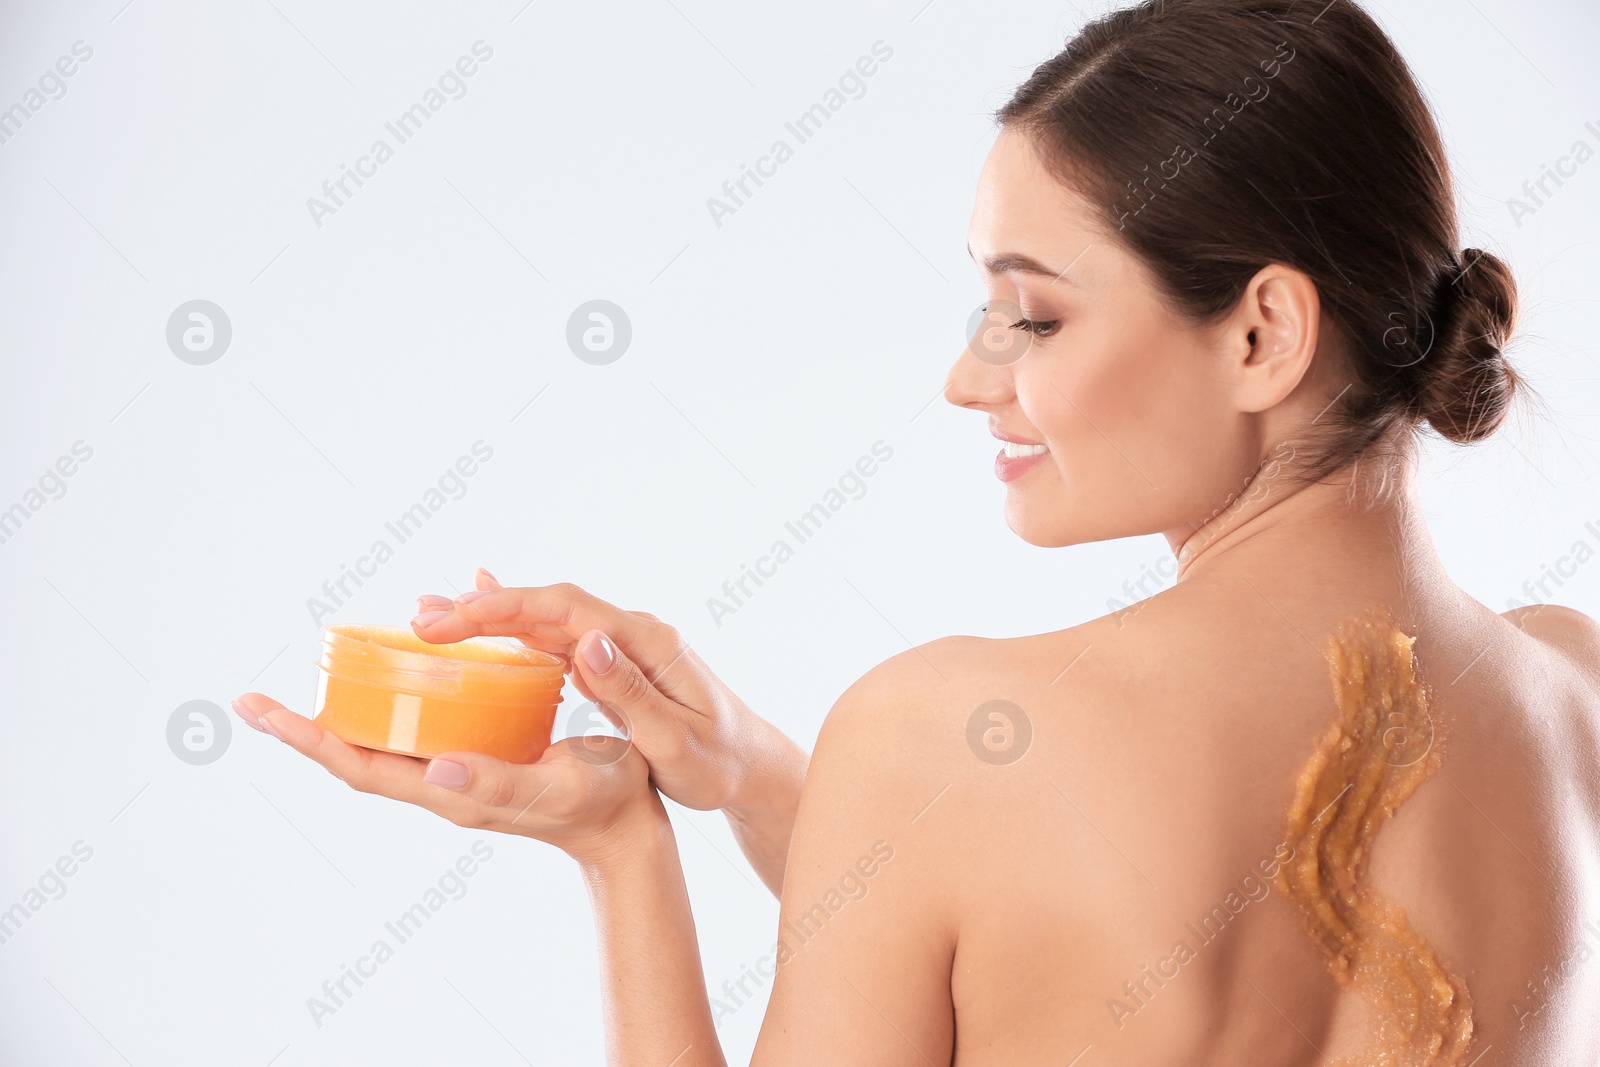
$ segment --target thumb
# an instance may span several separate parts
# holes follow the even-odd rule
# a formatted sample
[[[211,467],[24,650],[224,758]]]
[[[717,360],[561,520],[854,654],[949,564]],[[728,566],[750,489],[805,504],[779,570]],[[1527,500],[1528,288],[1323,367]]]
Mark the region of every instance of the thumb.
[[[590,630],[579,639],[573,661],[580,682],[592,692],[592,698],[606,710],[619,712],[628,720],[617,725],[631,736],[631,723],[672,716],[673,703],[660,693],[637,664],[624,654],[613,640],[601,630]]]

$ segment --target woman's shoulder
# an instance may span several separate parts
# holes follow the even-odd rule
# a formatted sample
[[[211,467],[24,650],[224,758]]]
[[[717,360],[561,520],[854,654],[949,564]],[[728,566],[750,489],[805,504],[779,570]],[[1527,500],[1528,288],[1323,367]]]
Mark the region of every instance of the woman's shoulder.
[[[1169,603],[1148,603],[1140,612],[1108,615],[1056,631],[1013,637],[946,636],[913,646],[872,667],[841,695],[829,713],[818,739],[818,753],[877,751],[886,745],[915,750],[920,761],[963,760],[990,725],[1042,715],[1058,720],[1064,712],[1117,707],[1125,714],[1177,687],[1193,695],[1207,689],[1202,678],[1226,676],[1228,652],[1218,644],[1216,631],[1184,624],[1188,614]]]
[[[1530,604],[1502,612],[1500,616],[1534,639],[1562,653],[1583,670],[1591,674],[1600,669],[1600,623],[1582,611],[1559,604]]]
[[[906,649],[865,672],[837,701],[818,735],[817,758],[849,762],[887,750],[906,754],[903,774],[947,780],[950,770],[1005,757],[990,746],[1028,732],[1088,755],[1106,746],[1160,758],[1163,747],[1199,737],[1207,729],[1244,729],[1261,705],[1283,708],[1255,736],[1282,733],[1285,746],[1315,734],[1333,712],[1326,664],[1318,653],[1315,630],[1287,600],[1194,585],[1170,588],[1126,609],[1059,630],[1008,638],[951,635]],[[1146,728],[1159,720],[1162,731]]]
[[[961,902],[979,901],[998,889],[994,879],[1074,887],[1072,895],[1086,908],[1101,890],[1121,884],[1108,840],[1142,857],[1166,856],[1173,868],[1253,863],[1262,840],[1269,856],[1279,828],[1274,818],[1246,832],[1238,814],[1287,803],[1295,773],[1325,720],[1326,667],[1290,628],[1258,638],[1247,656],[1262,656],[1265,667],[1245,655],[1235,643],[1238,626],[1195,626],[1191,610],[1174,611],[1174,598],[1148,604],[1136,617],[1104,617],[1048,633],[997,639],[961,635],[924,642],[878,663],[849,687],[833,706],[817,738],[796,833],[807,840],[827,834],[857,840],[894,827],[899,870],[949,891],[929,900],[940,920],[960,926]],[[1198,855],[1192,845],[1218,824],[1232,827],[1229,839]],[[1178,816],[1155,817],[1150,806],[1190,797]]]
[[[1526,685],[1540,687],[1540,706],[1552,714],[1559,708],[1589,749],[1600,743],[1600,623],[1581,611],[1558,604],[1530,604],[1502,612],[1499,617],[1510,624],[1509,653]]]

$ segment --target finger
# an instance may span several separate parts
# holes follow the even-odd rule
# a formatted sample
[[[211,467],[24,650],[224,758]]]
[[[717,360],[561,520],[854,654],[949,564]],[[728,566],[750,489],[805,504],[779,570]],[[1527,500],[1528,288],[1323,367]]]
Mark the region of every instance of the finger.
[[[527,646],[556,655],[563,659],[565,670],[570,674],[570,653],[574,640],[554,626],[535,622],[520,633],[500,632],[501,636],[515,637]],[[479,567],[474,576],[475,591],[491,591],[503,588],[502,584],[488,569]],[[424,608],[419,601],[419,614],[427,610],[448,609],[454,606],[454,601],[446,598],[436,602],[432,601]]]
[[[264,729],[356,789],[404,800],[414,800],[424,791],[421,784],[424,770],[421,760],[393,753],[379,752],[348,744],[312,721],[291,711],[262,693],[246,693],[235,702],[255,714]]]
[[[518,633],[514,628],[490,627],[495,636],[511,637],[519,641],[526,647],[547,653],[561,660],[564,674],[571,674],[570,654],[573,643],[572,639],[560,631],[544,624],[535,624]],[[417,611],[419,616],[429,612],[444,612],[452,608],[456,602],[447,597],[429,594],[417,597]],[[480,592],[501,588],[496,578],[485,569],[479,568],[475,575],[475,583]],[[414,632],[424,640],[434,643],[448,643],[459,639],[446,633],[428,633],[414,626]]]
[[[231,705],[237,716],[252,729],[262,733],[268,733],[260,723],[260,712],[253,709],[239,699],[235,699]]]
[[[518,823],[555,786],[562,773],[551,764],[544,761],[531,764],[514,764],[483,754],[468,752],[448,752],[430,760],[422,779],[425,783],[468,798],[489,808],[503,811],[507,822]]]
[[[451,598],[433,594],[424,594],[417,598],[417,614],[449,608],[454,604]],[[485,568],[479,567],[474,574],[474,587],[478,590],[491,590],[501,588],[501,585],[494,575]]]
[[[638,723],[648,734],[657,723],[676,722],[678,705],[662,694],[634,661],[604,632],[598,629],[587,632],[579,641],[573,661],[577,672],[576,677],[592,693],[591,698],[624,733],[633,736]],[[617,722],[613,712],[621,712],[623,722]]]
[[[549,586],[474,590],[457,597],[451,608],[425,611],[411,621],[417,636],[434,643],[451,642],[481,635],[531,634],[536,628],[553,629],[574,641],[591,629],[602,629],[632,656],[644,662],[668,662],[680,655],[681,643],[671,628],[619,608],[572,585],[566,583]]]
[[[551,654],[562,660],[564,674],[572,674],[571,657],[572,639],[549,625],[536,625],[529,628],[527,632],[508,635],[516,637],[525,646]],[[479,590],[497,590],[503,588],[502,583],[487,568],[479,567],[475,574],[475,588]]]

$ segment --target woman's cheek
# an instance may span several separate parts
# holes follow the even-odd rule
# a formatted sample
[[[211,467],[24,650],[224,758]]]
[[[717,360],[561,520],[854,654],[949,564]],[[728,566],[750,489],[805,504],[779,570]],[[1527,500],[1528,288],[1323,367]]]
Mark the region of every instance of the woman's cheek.
[[[1116,453],[1109,442],[1119,442],[1119,431],[1115,428],[1122,420],[1128,389],[1113,377],[1085,364],[1044,368],[1042,359],[1031,369],[1026,381],[1020,373],[1016,390],[1029,423],[1051,450],[1051,462],[1077,492],[1101,493],[1118,477]]]
[[[1120,449],[1147,431],[1140,424],[1149,409],[1149,392],[1154,384],[1136,353],[1110,350],[1086,345],[1062,350],[1063,354],[1049,361],[1039,360],[1041,381],[1030,390],[1037,393],[1040,409],[1050,412],[1051,426],[1038,426],[1048,434],[1052,425],[1071,436],[1085,429],[1090,433],[1103,433]]]
[[[1173,362],[1181,358],[1172,339],[1149,333],[1130,334],[1125,329],[1094,344],[1088,339],[1067,358],[1055,360],[1051,380],[1043,385],[1048,395],[1041,398],[1060,440],[1052,439],[1052,449],[1067,452],[1058,459],[1058,466],[1071,472],[1070,479],[1113,510],[1113,499],[1141,514],[1148,508],[1157,506],[1158,487],[1184,484],[1197,442],[1193,436],[1206,397],[1194,391],[1193,374],[1182,374]]]

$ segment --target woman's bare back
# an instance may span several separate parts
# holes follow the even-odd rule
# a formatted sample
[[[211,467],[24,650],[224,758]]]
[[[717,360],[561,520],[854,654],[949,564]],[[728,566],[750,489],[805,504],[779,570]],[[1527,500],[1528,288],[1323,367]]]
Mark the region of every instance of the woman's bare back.
[[[1552,606],[1497,615],[1447,583],[1368,574],[1353,559],[1334,561],[1309,583],[1301,561],[1274,571],[1269,553],[1258,553],[1247,571],[1227,560],[1132,609],[1063,631],[1018,639],[948,638],[894,657],[846,693],[819,742],[789,870],[805,886],[812,854],[804,827],[817,822],[848,841],[871,830],[894,851],[853,913],[797,954],[858,980],[853,1003],[883,1062],[981,1064],[1194,1065],[1434,1062],[1373,1058],[1363,999],[1337,983],[1296,905],[1271,883],[1294,849],[1286,829],[1298,778],[1338,713],[1323,643],[1339,622],[1382,602],[1412,636],[1417,663],[1434,692],[1439,767],[1377,832],[1369,873],[1372,891],[1403,908],[1411,927],[1470,996],[1473,1037],[1464,1065],[1594,1063],[1600,1049],[1600,697],[1600,628],[1579,613]],[[872,973],[868,952],[892,958],[894,992],[860,1003]],[[785,890],[785,920],[804,912],[808,889]],[[772,1004],[780,1025],[788,1009],[781,973]],[[946,1005],[931,1013],[918,998]]]

